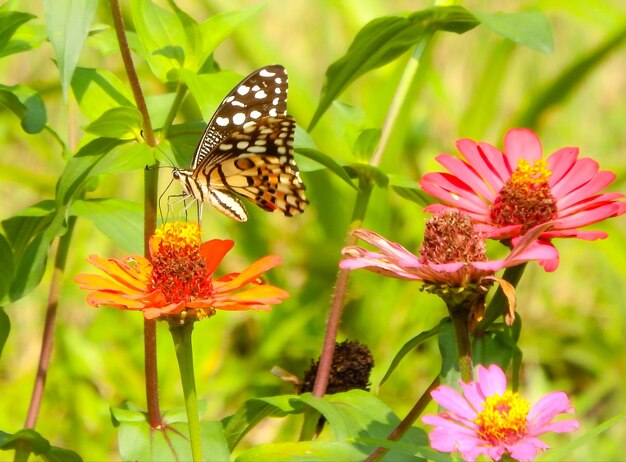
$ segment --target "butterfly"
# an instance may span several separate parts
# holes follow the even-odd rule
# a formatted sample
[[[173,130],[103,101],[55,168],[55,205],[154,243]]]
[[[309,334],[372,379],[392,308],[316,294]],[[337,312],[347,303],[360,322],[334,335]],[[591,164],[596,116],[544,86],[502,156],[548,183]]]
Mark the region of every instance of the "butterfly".
[[[228,217],[241,222],[247,221],[248,214],[240,197],[244,197],[264,210],[290,216],[303,212],[308,201],[304,193],[305,187],[300,178],[293,154],[293,143],[296,124],[293,118],[287,115],[287,98],[288,82],[286,69],[280,65],[269,65],[253,72],[240,82],[223,100],[208,124],[196,149],[189,169],[174,168],[172,175],[182,184],[184,198],[191,198],[201,203],[206,202]]]

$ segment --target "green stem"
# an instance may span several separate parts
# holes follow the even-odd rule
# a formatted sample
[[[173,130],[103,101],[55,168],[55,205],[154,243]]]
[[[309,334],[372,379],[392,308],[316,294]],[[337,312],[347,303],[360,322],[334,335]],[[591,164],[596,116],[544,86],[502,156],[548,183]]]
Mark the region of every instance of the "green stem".
[[[458,357],[462,382],[468,383],[473,380],[473,372],[471,350],[471,344],[469,330],[469,315],[470,311],[462,308],[461,309],[449,308],[449,312],[452,320],[456,338]]]
[[[491,324],[500,316],[504,313],[508,306],[508,300],[501,287],[499,287],[493,297],[486,310],[482,320],[477,324],[474,330],[476,334],[484,333]],[[510,283],[515,288],[520,281],[527,264],[523,262],[523,264],[507,268],[503,274],[502,278]]]
[[[179,368],[184,396],[187,415],[189,435],[193,461],[198,462],[202,461],[199,415],[193,363],[193,353],[191,337],[193,330],[193,322],[189,322],[182,324],[171,322],[169,328],[174,342]]]
[[[416,46],[404,70],[385,119],[381,132],[381,137],[376,149],[371,158],[369,163],[373,166],[379,166],[382,159],[382,156],[388,144],[393,129],[400,114],[418,70],[420,61],[426,47],[433,35],[433,31],[426,31],[422,39]]]
[[[65,269],[69,249],[76,221],[76,216],[71,216],[68,220],[68,225],[67,232],[60,238],[55,258],[54,268],[50,285],[46,314],[38,367],[30,403],[25,422],[24,427],[30,429],[35,428],[42,401],[48,369],[51,357],[56,323],[55,322],[59,299],[60,289]]]

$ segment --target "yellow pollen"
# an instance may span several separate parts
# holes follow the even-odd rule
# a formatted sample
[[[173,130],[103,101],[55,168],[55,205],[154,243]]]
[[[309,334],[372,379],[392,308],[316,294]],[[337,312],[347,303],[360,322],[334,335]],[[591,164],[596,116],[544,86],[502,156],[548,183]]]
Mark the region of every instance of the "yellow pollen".
[[[531,187],[531,185],[537,185],[546,184],[552,173],[549,169],[546,161],[543,159],[538,160],[532,165],[525,159],[520,159],[516,170],[512,174],[510,180],[511,184],[515,184],[520,186]]]
[[[498,443],[512,444],[518,441],[526,435],[527,431],[527,416],[530,409],[528,401],[517,393],[507,391],[502,395],[496,394],[488,397],[482,410],[474,421],[477,425],[479,435],[485,440],[493,444]]]
[[[165,223],[156,230],[154,236],[162,242],[166,242],[169,246],[176,247],[198,247],[201,243],[201,231],[198,223],[182,222]]]

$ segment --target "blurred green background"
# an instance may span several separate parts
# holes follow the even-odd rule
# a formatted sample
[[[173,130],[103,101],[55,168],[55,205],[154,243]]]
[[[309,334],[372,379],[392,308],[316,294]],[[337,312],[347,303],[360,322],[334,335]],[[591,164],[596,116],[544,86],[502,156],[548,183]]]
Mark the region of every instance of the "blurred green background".
[[[554,53],[544,54],[509,42],[481,26],[463,35],[439,33],[430,45],[381,165],[383,171],[417,179],[427,171],[440,170],[433,157],[442,152],[455,153],[454,142],[464,136],[501,146],[504,132],[522,121],[533,124],[547,152],[573,145],[619,176],[609,190],[626,192],[626,55],[623,43],[626,21],[626,3],[620,0],[584,1],[473,1],[461,3],[471,11],[490,13],[538,8],[546,14],[554,30]],[[237,243],[221,270],[234,272],[268,252],[282,256],[284,264],[268,274],[269,281],[287,289],[292,297],[269,313],[221,313],[196,325],[194,341],[198,393],[207,402],[206,419],[217,420],[235,411],[246,398],[290,393],[294,390],[269,372],[275,364],[300,376],[320,350],[341,248],[354,203],[355,192],[326,170],[302,172],[311,204],[303,215],[289,219],[248,207],[251,217],[245,225],[233,222],[205,207],[203,237],[233,238]],[[609,238],[598,242],[558,241],[562,265],[551,275],[530,264],[518,290],[518,310],[524,322],[520,345],[524,355],[522,393],[531,399],[558,388],[571,394],[581,425],[578,436],[626,408],[626,218],[620,217],[592,227],[609,232]],[[144,408],[142,319],[138,314],[89,307],[71,277],[78,272],[93,271],[83,260],[90,254],[118,257],[129,253],[102,235],[90,221],[78,221],[62,290],[54,352],[37,430],[57,445],[73,449],[88,460],[117,459],[116,431],[110,423],[109,407],[130,401]],[[326,68],[343,54],[360,28],[375,17],[430,7],[428,1],[341,0],[326,1],[270,0],[262,11],[219,47],[215,56],[221,67],[245,75],[264,64],[281,63],[289,70],[289,112],[306,128],[315,110]],[[403,417],[441,367],[435,340],[409,355],[384,386],[377,386],[396,352],[411,337],[436,325],[447,312],[440,299],[419,291],[419,285],[358,271],[352,277],[339,340],[358,340],[370,346],[376,362],[371,389]],[[0,109],[0,219],[4,219],[39,200],[53,198],[56,180],[65,163],[50,134],[25,135],[13,113]],[[5,309],[13,326],[0,363],[0,429],[12,433],[23,426],[35,373],[50,279],[49,270],[39,288]],[[358,129],[381,127],[408,56],[359,78],[340,98],[311,134],[319,149],[344,164],[357,161],[351,152]],[[86,123],[73,100],[64,105],[50,45],[44,42],[39,48],[0,60],[0,82],[28,84],[44,97],[50,125],[75,146]],[[417,251],[426,217],[419,206],[386,189],[374,190],[364,226]],[[159,324],[160,398],[164,409],[183,405],[175,357],[167,327]],[[622,460],[626,426],[622,421],[570,454],[572,460]],[[142,171],[103,178],[89,197],[117,197],[142,202]],[[78,64],[109,70],[127,82],[119,54],[93,35],[88,41]],[[180,1],[176,3],[200,22],[212,14],[259,4],[254,1]],[[280,420],[269,420],[246,437],[246,445],[294,439],[293,427]],[[172,92],[153,77],[144,61],[135,60],[145,94],[152,96]],[[18,9],[38,15],[29,28],[45,28],[39,1],[21,1]],[[93,27],[111,26],[108,2],[101,2]],[[201,119],[191,96],[180,113],[180,121]],[[544,107],[548,88],[555,101],[532,120],[522,118],[530,107]],[[596,61],[588,58],[617,35],[622,41]],[[546,441],[556,447],[577,436],[549,435]],[[168,186],[170,169],[162,169],[160,192]],[[565,74],[570,78],[553,87]]]

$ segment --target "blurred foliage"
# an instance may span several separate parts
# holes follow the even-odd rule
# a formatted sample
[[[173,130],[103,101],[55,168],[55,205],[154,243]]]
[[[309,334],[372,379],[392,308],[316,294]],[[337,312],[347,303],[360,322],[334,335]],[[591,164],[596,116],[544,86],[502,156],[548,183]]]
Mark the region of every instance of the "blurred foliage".
[[[119,256],[142,249],[136,224],[141,217],[144,166],[155,155],[142,144],[119,144],[111,153],[132,158],[126,166],[108,156],[96,164],[97,171],[83,169],[86,157],[99,155],[93,143],[118,143],[97,136],[113,121],[119,136],[137,137],[138,126],[111,22],[108,2],[100,2],[71,82],[64,67],[62,86],[51,45],[45,38],[45,11],[39,1],[7,2],[28,14],[14,19],[13,48],[25,51],[0,58],[0,168],[1,220],[13,217],[6,231],[12,244],[24,230],[57,220],[68,210],[49,208],[58,191],[84,219],[77,220],[62,288],[55,347],[37,430],[55,446],[71,449],[89,460],[116,460],[118,430],[110,424],[110,409],[128,401],[144,407],[142,319],[134,313],[89,308],[71,275],[91,270],[84,261],[87,255]],[[500,146],[505,130],[520,123],[534,127],[549,153],[563,146],[576,146],[619,176],[610,190],[625,191],[626,55],[625,51],[626,5],[620,0],[573,2],[566,0],[509,1],[467,0],[462,6],[475,13],[543,11],[553,27],[554,52],[548,53],[517,45],[481,25],[462,35],[439,33],[429,45],[379,169],[398,178],[390,188],[374,188],[364,226],[416,251],[426,217],[406,181],[438,168],[433,158],[441,152],[455,152],[454,141],[465,136]],[[269,313],[222,313],[197,325],[194,340],[198,393],[206,403],[205,419],[218,420],[234,412],[248,399],[293,393],[293,387],[269,373],[274,364],[300,376],[320,351],[329,303],[356,191],[343,179],[297,155],[311,204],[302,216],[285,218],[249,207],[250,221],[241,225],[205,208],[203,226],[205,237],[233,238],[237,244],[220,269],[228,273],[270,252],[282,256],[284,264],[269,274],[272,283],[287,289],[292,297]],[[557,272],[548,274],[531,264],[518,289],[518,310],[524,322],[519,345],[523,352],[522,391],[529,399],[559,388],[571,394],[583,434],[626,408],[626,283],[626,220],[623,216],[594,226],[609,233],[608,240],[557,242],[562,262]],[[204,82],[189,82],[207,90],[205,108],[188,94],[172,131],[175,154],[165,144],[157,155],[167,166],[187,164],[204,120],[238,77],[269,63],[282,63],[289,71],[289,113],[305,128],[316,114],[327,68],[344,54],[361,27],[375,18],[432,7],[428,1],[341,0],[312,2],[296,1],[209,0],[201,2],[178,0],[177,5],[198,22],[214,17],[206,28],[234,27],[233,35],[221,43],[207,63],[203,54],[191,60],[195,67],[216,65],[231,72],[230,84],[215,90]],[[383,385],[378,387],[397,352],[413,337],[436,326],[447,311],[439,299],[419,291],[418,285],[359,272],[353,273],[339,338],[367,343],[375,358],[371,389],[400,417],[406,413],[440,370],[436,340],[427,340],[408,353]],[[44,278],[25,272],[22,287],[6,286],[4,275],[13,264],[4,237],[0,241],[0,287],[14,294],[37,288],[0,311],[0,332],[10,328],[0,364],[0,429],[14,431],[22,427],[35,374],[52,265],[44,266],[52,238],[64,230],[59,221],[51,234],[21,245],[40,266]],[[330,105],[310,134],[314,147],[342,165],[351,164],[375,142],[409,55],[405,54],[358,78]],[[156,128],[162,125],[175,91],[163,72],[165,56],[148,61],[133,56]],[[166,326],[158,325],[160,398],[163,409],[180,407],[182,394],[174,353]],[[566,456],[573,460],[615,460],[623,458],[624,422],[612,426]],[[288,416],[283,420],[267,419],[245,437],[240,450],[264,443],[296,442],[298,424]],[[117,89],[115,103],[93,93],[82,99],[81,84],[91,81]],[[128,227],[111,229],[107,216],[112,206],[98,199],[112,196]],[[140,9],[139,2],[126,2],[124,13],[128,30],[150,29],[150,23],[132,25],[129,3]],[[549,435],[548,443],[557,447],[573,436]],[[161,170],[161,192],[170,184],[170,169]],[[92,178],[83,189],[75,189],[77,179]],[[136,34],[130,34],[131,46],[140,46]],[[70,67],[76,50],[66,50]],[[123,114],[106,111],[121,106]],[[0,42],[8,27],[0,26]],[[165,195],[179,193],[173,185]],[[241,459],[264,455],[252,452]],[[215,13],[236,12],[226,18]]]

